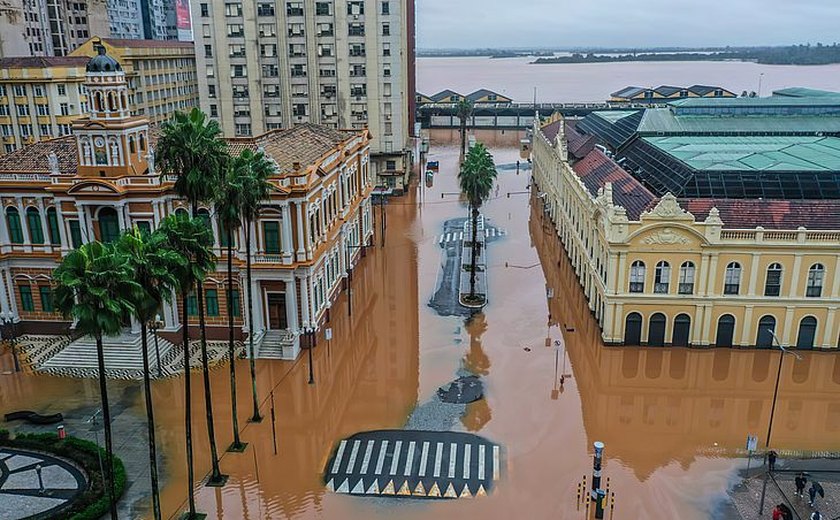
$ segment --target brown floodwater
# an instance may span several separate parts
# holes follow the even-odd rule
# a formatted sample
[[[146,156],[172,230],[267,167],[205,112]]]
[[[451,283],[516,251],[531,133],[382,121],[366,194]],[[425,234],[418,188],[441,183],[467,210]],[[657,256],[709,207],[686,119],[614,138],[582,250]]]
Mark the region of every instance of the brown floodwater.
[[[484,208],[485,215],[509,234],[487,246],[490,305],[467,325],[461,317],[441,317],[427,305],[440,276],[441,250],[438,241],[444,220],[466,215],[466,208],[456,195],[456,147],[433,148],[428,159],[442,161],[433,184],[388,204],[386,245],[370,251],[353,274],[353,315],[348,317],[344,293],[331,308],[332,341],[320,337],[314,353],[315,385],[309,385],[306,354],[295,362],[259,361],[258,378],[264,422],[250,425],[247,362],[238,362],[240,420],[248,449],[242,454],[225,453],[220,464],[231,480],[221,489],[196,486],[197,506],[212,519],[314,518],[357,519],[386,518],[584,518],[575,505],[576,484],[591,471],[592,441],[606,443],[604,471],[617,498],[614,519],[706,519],[745,461],[735,457],[749,432],[757,435],[764,446],[778,353],[731,350],[605,348],[558,240],[539,211],[531,210],[527,172],[499,169],[499,192]],[[502,478],[489,498],[436,501],[363,498],[326,492],[320,475],[334,446],[340,439],[364,430],[402,427],[414,407],[427,401],[438,387],[452,380],[461,366],[484,376],[487,398],[469,406],[457,426],[503,445],[506,463]],[[773,446],[778,449],[840,452],[840,355],[804,352],[802,361],[785,360],[773,432]],[[158,436],[165,460],[163,496],[164,516],[171,519],[184,509],[187,495],[183,433],[183,378],[154,382]],[[96,382],[28,375],[1,375],[0,410],[68,408],[98,402]],[[228,370],[213,370],[212,385],[220,452],[231,442]],[[197,476],[210,470],[199,373],[194,383],[194,436]],[[495,149],[497,164],[511,164],[518,158],[517,149]],[[142,393],[130,394],[131,413],[143,417]],[[137,383],[113,382],[111,396],[119,396]],[[271,417],[272,401],[275,409],[276,455]]]

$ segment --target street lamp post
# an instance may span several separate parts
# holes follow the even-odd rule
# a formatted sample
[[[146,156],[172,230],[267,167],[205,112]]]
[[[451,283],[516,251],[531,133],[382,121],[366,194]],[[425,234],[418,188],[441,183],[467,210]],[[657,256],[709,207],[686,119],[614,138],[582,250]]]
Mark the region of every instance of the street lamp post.
[[[305,334],[307,338],[308,361],[309,363],[309,379],[308,383],[311,385],[315,384],[314,375],[312,350],[315,344],[315,329],[311,327],[305,327]]]
[[[154,338],[154,344],[156,356],[157,370],[157,374],[159,378],[162,377],[161,359],[160,354],[158,336],[158,329],[164,324],[159,313],[155,317],[154,321],[149,324],[151,330]]]
[[[13,359],[14,367],[15,372],[20,372],[20,365],[16,349],[16,340],[14,316],[11,312],[7,313],[2,313],[1,317],[4,329],[9,328],[9,343]]]
[[[351,284],[353,271],[352,260],[352,254],[350,253],[350,249],[360,249],[364,250],[366,246],[365,244],[350,245],[346,243],[345,247],[346,263],[348,276],[347,277],[348,312],[348,316],[352,316],[352,297]]]
[[[787,350],[784,346],[782,346],[773,330],[768,327],[768,330],[780,351],[779,361],[772,402],[765,448],[769,447],[771,436],[775,410],[779,387],[782,366],[785,354],[793,354],[797,360],[801,360],[802,358],[798,353]]]

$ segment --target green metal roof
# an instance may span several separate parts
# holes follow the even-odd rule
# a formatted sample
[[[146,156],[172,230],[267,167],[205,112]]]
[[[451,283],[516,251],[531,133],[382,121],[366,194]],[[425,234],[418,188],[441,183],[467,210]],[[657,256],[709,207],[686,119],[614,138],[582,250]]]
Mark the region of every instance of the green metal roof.
[[[809,115],[769,116],[758,115],[726,116],[686,115],[682,117],[669,108],[650,108],[646,110],[638,129],[640,135],[675,134],[794,134],[811,135],[819,133],[840,133],[840,116]]]
[[[669,137],[643,137],[646,142],[696,170],[767,171],[840,171],[840,139],[832,137],[788,136],[749,136],[745,137],[723,136],[673,136]]]
[[[780,106],[803,107],[822,107],[827,106],[831,107],[840,105],[840,96],[793,97],[775,96],[777,97],[760,97],[750,98],[746,97],[728,98],[687,98],[670,102],[669,105],[680,108],[733,107],[775,107]]]
[[[638,112],[638,110],[607,110],[603,111],[597,111],[592,113],[603,119],[612,123],[614,123],[624,118],[634,114]]]
[[[836,92],[802,87],[791,87],[787,88],[781,89],[772,92],[774,96],[799,97],[835,97],[840,96],[840,92]]]

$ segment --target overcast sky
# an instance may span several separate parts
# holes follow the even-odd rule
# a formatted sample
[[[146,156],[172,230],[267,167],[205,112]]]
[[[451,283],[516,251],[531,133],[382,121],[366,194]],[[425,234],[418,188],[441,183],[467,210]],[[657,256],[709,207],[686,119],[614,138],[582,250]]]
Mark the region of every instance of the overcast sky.
[[[840,40],[840,0],[709,0],[698,2],[662,0],[416,0],[418,48],[462,48],[536,46],[564,47],[575,46],[616,46],[620,47],[754,45],[831,42]]]

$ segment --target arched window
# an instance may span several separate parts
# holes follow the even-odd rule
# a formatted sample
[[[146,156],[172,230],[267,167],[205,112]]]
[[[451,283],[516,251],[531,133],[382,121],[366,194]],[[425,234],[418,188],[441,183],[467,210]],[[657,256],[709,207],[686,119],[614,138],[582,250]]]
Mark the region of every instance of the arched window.
[[[146,150],[146,144],[145,135],[142,133],[140,133],[139,138],[139,148],[142,152]]]
[[[109,92],[108,95],[108,107],[109,111],[115,111],[116,109],[115,97],[113,92]]]
[[[133,136],[129,136],[128,138],[129,150],[131,154],[137,153],[136,152],[136,148],[135,141]]]
[[[672,338],[672,345],[677,346],[688,346],[690,341],[690,329],[691,319],[687,314],[681,313],[675,317]]]
[[[666,294],[669,292],[670,270],[670,264],[666,261],[661,261],[656,264],[655,271],[654,292],[660,294]]]
[[[775,317],[771,315],[764,315],[759,321],[756,342],[756,346],[768,348],[773,346],[776,321]]]
[[[767,268],[764,296],[779,296],[781,287],[782,267],[780,263],[773,263]]]
[[[817,319],[811,316],[807,316],[800,321],[796,346],[798,348],[808,349],[813,348],[817,329]]]
[[[725,273],[724,294],[731,295],[735,295],[739,294],[740,281],[741,275],[741,267],[739,263],[735,262],[732,262],[727,265]]]
[[[733,342],[735,323],[735,317],[729,314],[724,314],[719,317],[717,327],[715,345],[719,347],[733,347]]]
[[[120,232],[117,214],[115,208],[106,207],[99,210],[98,219],[101,242],[106,243],[115,242],[119,237]]]
[[[40,212],[35,208],[31,207],[26,210],[27,225],[29,230],[31,244],[44,244],[44,232],[41,223]]]
[[[639,345],[641,341],[642,317],[639,313],[633,312],[628,314],[625,321],[625,330],[624,345]]]
[[[664,346],[665,338],[666,318],[664,314],[660,313],[656,313],[651,316],[649,324],[648,345],[653,346]]]
[[[55,207],[51,207],[47,209],[47,219],[48,223],[50,240],[51,244],[56,245],[60,245],[61,243],[59,224],[57,216],[57,212]]]
[[[809,270],[806,291],[806,297],[820,297],[822,293],[825,271],[823,264],[813,264]]]
[[[212,234],[212,228],[211,219],[209,211],[205,208],[200,208],[196,214],[198,219],[200,219],[208,229],[210,229]],[[213,241],[215,245],[215,236]]]
[[[17,209],[13,207],[9,207],[6,211],[7,225],[9,230],[10,240],[12,244],[21,244],[24,242],[20,215]]]
[[[187,211],[183,208],[179,208],[175,210],[175,214],[177,218],[182,219],[189,218],[189,215]]]
[[[633,262],[631,266],[629,292],[632,293],[640,293],[644,292],[644,288],[646,272],[646,268],[644,262],[638,260]]]
[[[695,279],[695,267],[694,263],[690,261],[686,261],[680,266],[678,293],[681,294],[693,294],[693,291]]]

